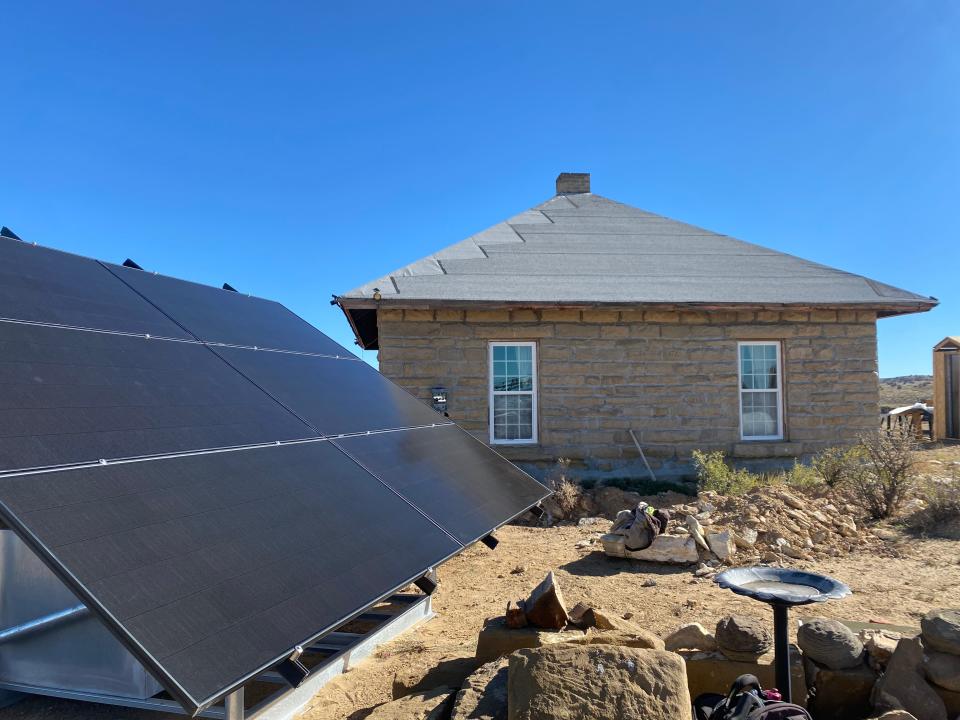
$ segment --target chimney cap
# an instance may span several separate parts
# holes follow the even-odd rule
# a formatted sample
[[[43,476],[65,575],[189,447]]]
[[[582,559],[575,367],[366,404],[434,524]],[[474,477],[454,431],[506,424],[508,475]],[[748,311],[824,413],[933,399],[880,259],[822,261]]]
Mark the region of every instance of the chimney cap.
[[[590,173],[573,173],[563,172],[558,175],[556,179],[556,195],[590,193]]]

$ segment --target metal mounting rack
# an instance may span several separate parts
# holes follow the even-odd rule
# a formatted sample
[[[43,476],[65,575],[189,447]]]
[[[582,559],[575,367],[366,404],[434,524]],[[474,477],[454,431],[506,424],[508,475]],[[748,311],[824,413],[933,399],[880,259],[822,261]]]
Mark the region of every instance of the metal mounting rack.
[[[202,711],[198,717],[232,720],[286,720],[304,709],[316,693],[328,682],[374,652],[378,646],[396,637],[417,624],[433,617],[431,595],[395,594],[385,600],[382,606],[359,616],[343,627],[354,627],[359,624],[371,626],[363,632],[334,631],[304,650],[300,659],[310,670],[298,687],[290,688],[284,678],[276,671],[263,672],[249,686],[251,691],[246,693],[243,688],[229,695],[224,702]],[[0,681],[0,707],[15,703],[28,694],[32,694],[180,714],[186,714],[180,704],[163,693],[144,699],[119,696],[96,692],[55,688],[19,683]]]

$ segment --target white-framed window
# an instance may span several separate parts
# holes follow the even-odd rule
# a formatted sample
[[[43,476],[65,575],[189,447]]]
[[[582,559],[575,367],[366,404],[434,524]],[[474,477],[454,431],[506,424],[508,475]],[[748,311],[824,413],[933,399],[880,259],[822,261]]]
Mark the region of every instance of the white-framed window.
[[[489,346],[489,406],[490,442],[494,444],[528,444],[537,442],[537,385],[536,344],[532,342],[491,342]]]
[[[744,341],[738,343],[738,366],[741,440],[778,440],[783,438],[783,409],[781,347],[779,342],[763,341]]]

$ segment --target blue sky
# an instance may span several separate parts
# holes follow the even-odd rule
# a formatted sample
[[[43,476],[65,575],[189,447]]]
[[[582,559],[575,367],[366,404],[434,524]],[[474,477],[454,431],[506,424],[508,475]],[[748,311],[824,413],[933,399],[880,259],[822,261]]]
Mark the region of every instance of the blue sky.
[[[596,193],[934,297],[942,304],[930,313],[880,321],[880,369],[883,376],[929,372],[931,345],[960,326],[960,2],[912,2],[412,3],[169,2],[5,3],[0,68],[0,220],[30,241],[119,262],[129,256],[148,269],[279,299],[343,344],[353,339],[331,297],[497,222],[550,196],[558,171],[590,171]]]

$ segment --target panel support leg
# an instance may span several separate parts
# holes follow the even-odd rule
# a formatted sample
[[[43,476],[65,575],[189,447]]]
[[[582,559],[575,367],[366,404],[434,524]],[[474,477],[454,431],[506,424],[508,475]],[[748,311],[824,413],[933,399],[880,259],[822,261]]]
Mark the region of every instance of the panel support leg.
[[[230,694],[225,699],[225,720],[244,720],[244,689],[242,687]]]

